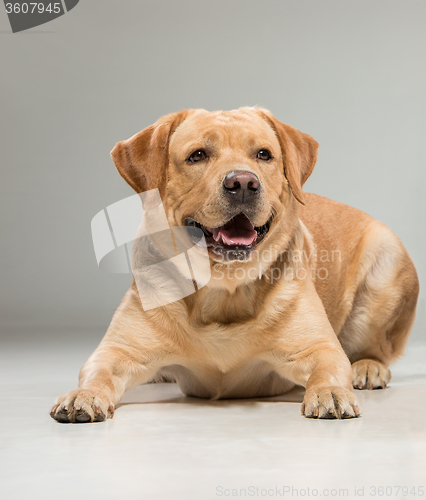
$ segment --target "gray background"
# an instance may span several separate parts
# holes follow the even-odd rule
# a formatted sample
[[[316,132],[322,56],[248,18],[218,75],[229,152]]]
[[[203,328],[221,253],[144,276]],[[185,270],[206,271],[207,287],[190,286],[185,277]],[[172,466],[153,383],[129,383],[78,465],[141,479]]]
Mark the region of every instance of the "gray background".
[[[0,318],[3,331],[19,328],[34,332],[63,329],[105,330],[131,279],[129,275],[108,275],[97,268],[91,240],[90,220],[99,210],[133,193],[114,168],[108,153],[118,140],[126,139],[164,114],[184,108],[228,109],[257,104],[269,108],[278,118],[312,135],[321,145],[318,164],[305,189],[360,208],[388,225],[401,238],[415,262],[422,284],[426,279],[425,140],[425,94],[426,4],[424,0],[290,1],[142,1],[82,0],[74,10],[50,23],[21,34],[11,34],[6,14],[0,7],[1,113],[1,277]],[[425,294],[422,290],[413,340],[425,337]]]

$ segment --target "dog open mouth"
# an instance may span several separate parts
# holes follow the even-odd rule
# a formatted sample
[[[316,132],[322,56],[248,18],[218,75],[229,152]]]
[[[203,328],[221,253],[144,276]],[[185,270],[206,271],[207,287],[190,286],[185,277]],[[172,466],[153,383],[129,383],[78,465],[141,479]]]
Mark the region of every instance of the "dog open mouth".
[[[222,226],[216,227],[212,227],[204,226],[193,219],[189,218],[185,218],[185,225],[191,227],[196,227],[202,230],[204,234],[207,246],[217,256],[223,260],[245,260],[260,242],[264,239],[270,228],[273,216],[271,216],[263,226],[257,227],[253,225],[245,214],[241,213],[232,218]]]

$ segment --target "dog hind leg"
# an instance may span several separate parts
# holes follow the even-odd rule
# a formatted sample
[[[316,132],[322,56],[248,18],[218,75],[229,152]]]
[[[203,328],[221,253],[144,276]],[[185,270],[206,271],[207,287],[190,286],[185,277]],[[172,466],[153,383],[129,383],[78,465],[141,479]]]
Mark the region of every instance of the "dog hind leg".
[[[392,376],[388,365],[402,355],[415,318],[415,312],[419,289],[417,274],[411,259],[399,240],[390,230],[380,223],[376,223],[364,240],[361,256],[358,263],[358,271],[356,275],[356,291],[353,298],[351,310],[338,337],[352,364],[353,378],[353,386],[357,389],[368,389],[385,388]]]

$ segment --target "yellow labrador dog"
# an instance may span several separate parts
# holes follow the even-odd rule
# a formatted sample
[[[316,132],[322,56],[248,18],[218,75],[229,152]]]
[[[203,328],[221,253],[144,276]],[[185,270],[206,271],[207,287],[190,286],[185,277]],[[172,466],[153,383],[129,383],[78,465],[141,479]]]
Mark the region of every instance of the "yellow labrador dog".
[[[256,107],[227,111],[186,110],[168,115],[129,139],[118,143],[112,151],[112,157],[120,174],[137,193],[158,188],[170,226],[196,226],[204,232],[211,268],[211,281],[195,293],[163,307],[144,311],[134,281],[122,301],[103,340],[81,370],[78,388],[59,397],[50,414],[60,422],[98,422],[113,416],[115,406],[126,390],[162,377],[174,378],[185,395],[212,399],[263,397],[283,394],[297,384],[307,388],[301,410],[304,416],[315,418],[358,418],[360,411],[353,389],[384,389],[390,379],[389,364],[402,354],[414,319],[419,287],[415,267],[399,239],[384,225],[361,211],[313,194],[302,193],[302,187],[315,166],[318,144],[313,138],[279,121],[267,110]]]

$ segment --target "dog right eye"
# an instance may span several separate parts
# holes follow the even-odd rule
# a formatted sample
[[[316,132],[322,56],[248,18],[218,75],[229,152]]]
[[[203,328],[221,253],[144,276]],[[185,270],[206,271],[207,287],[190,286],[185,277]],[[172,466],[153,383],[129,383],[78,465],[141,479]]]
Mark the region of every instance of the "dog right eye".
[[[190,155],[187,159],[187,161],[193,163],[204,160],[207,158],[206,152],[204,150],[200,149],[201,150],[197,150]]]

